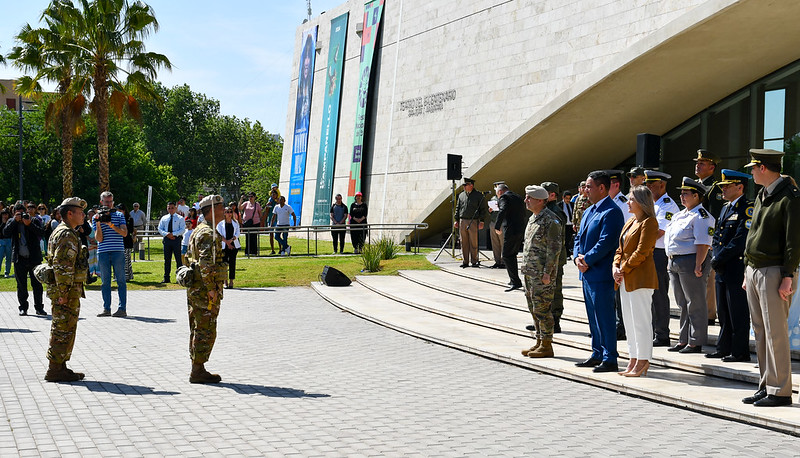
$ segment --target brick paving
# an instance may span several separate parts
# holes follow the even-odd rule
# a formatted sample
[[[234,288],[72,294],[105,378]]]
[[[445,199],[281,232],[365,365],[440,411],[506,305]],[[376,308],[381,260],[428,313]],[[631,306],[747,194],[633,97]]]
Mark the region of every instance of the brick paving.
[[[0,294],[0,456],[391,456],[536,455],[559,456],[610,455],[635,456],[755,456],[797,456],[796,437],[658,404],[488,360],[403,335],[337,310],[306,287],[226,291],[219,323],[219,337],[208,368],[223,375],[223,384],[205,386],[188,384],[187,320],[184,292],[129,292],[127,319],[94,317],[101,310],[100,292],[89,292],[83,304],[71,367],[88,374],[83,382],[62,385],[43,382],[50,318],[17,316],[15,293]]]

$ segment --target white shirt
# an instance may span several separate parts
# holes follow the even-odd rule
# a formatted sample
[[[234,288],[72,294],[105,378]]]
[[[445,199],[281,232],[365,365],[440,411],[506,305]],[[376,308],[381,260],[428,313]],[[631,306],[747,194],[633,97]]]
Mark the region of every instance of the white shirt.
[[[232,218],[233,232],[234,241],[233,242],[234,248],[242,248],[239,240],[240,232],[240,228],[238,222]],[[226,223],[224,220],[220,221],[216,228],[217,232],[224,238],[226,237],[226,231],[225,227]],[[223,249],[227,246],[223,240]]]
[[[176,208],[176,213],[184,217],[185,218],[189,216],[190,207],[186,205],[182,205],[178,204]]]
[[[627,203],[628,199],[620,191],[613,199],[614,203],[619,207],[623,214],[623,218],[625,222],[633,216],[629,211]]]
[[[690,210],[686,209],[682,210],[673,216],[670,224],[664,236],[666,253],[669,256],[694,254],[698,251],[696,245],[706,245],[711,246],[713,238],[715,219],[702,205],[698,205]]]
[[[291,216],[294,212],[292,208],[289,204],[285,204],[282,208],[279,204],[273,211],[277,218],[277,226],[287,226],[291,225]]]
[[[656,218],[658,222],[660,230],[666,231],[670,224],[672,217],[680,211],[678,205],[665,193],[655,203]],[[655,248],[665,249],[665,235],[656,240]]]

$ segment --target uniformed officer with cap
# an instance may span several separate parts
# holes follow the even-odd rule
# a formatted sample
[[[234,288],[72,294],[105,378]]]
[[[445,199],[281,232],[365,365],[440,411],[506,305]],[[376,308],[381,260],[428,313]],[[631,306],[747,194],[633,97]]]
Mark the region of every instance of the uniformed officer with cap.
[[[216,325],[223,293],[224,282],[227,278],[227,264],[224,260],[221,238],[215,231],[216,224],[224,219],[224,201],[220,195],[209,195],[200,200],[199,207],[204,219],[191,234],[185,259],[186,265],[194,265],[192,284],[187,290],[187,296],[190,332],[190,355],[192,360],[191,383],[217,383],[221,381],[220,375],[209,373],[204,366],[210,356],[216,337]]]
[[[745,167],[751,167],[754,182],[762,186],[755,200],[752,222],[745,244],[745,280],[743,286],[746,290],[756,341],[758,365],[761,376],[759,390],[752,396],[745,398],[743,402],[766,407],[788,405],[792,403],[791,359],[788,335],[788,312],[797,284],[797,269],[800,262],[800,191],[791,178],[780,174],[783,152],[766,149],[750,149],[751,161]]]
[[[480,191],[475,191],[474,186],[475,180],[470,178],[464,177],[463,182],[463,191],[459,194],[456,206],[455,227],[459,229],[459,234],[462,253],[462,262],[461,267],[479,267],[480,263],[478,251],[478,231],[483,229],[487,205],[483,195]]]
[[[640,166],[635,166],[630,169],[630,171],[626,174],[629,180],[630,188],[631,190],[636,186],[645,184],[646,177],[645,172],[645,168]]]
[[[672,218],[679,210],[678,205],[669,196],[666,191],[666,185],[671,176],[666,173],[658,171],[645,171],[646,179],[645,183],[653,195],[655,203],[656,216],[659,226],[659,237],[656,242],[653,256],[660,287],[653,293],[653,308],[652,313],[653,319],[654,337],[653,346],[670,346],[669,332],[670,310],[670,301],[668,293],[669,287],[669,275],[667,269],[668,259],[665,252],[664,235],[671,222]]]
[[[714,174],[720,161],[718,157],[704,148],[697,151],[697,157],[693,159],[695,162],[695,173],[702,183],[708,190],[702,202],[705,209],[716,219],[718,219],[723,205],[725,204],[722,194],[721,188],[716,181]],[[707,300],[708,324],[713,325],[716,318],[716,291],[715,272],[713,269],[709,276],[709,281],[707,287]]]
[[[488,209],[491,223],[489,233],[493,254],[493,258],[495,262],[490,268],[505,268],[502,258],[503,236],[502,230],[498,232],[495,228],[499,211],[497,191],[500,185],[506,185],[505,181],[497,181],[492,184],[496,194],[490,198]]]
[[[552,305],[556,276],[563,246],[562,225],[557,218],[546,206],[549,193],[541,186],[531,185],[526,187],[525,205],[533,214],[528,221],[524,237],[522,270],[525,280],[525,294],[535,325],[537,342],[532,348],[522,351],[523,356],[534,358],[554,357],[552,345],[554,322],[552,311]]]
[[[706,358],[721,358],[725,362],[750,362],[749,338],[750,318],[746,294],[741,287],[744,277],[744,265],[743,258],[745,242],[753,214],[753,205],[744,195],[750,175],[730,169],[722,169],[722,180],[718,183],[727,202],[722,209],[717,222],[713,239],[711,266],[716,272],[715,282],[720,330],[715,352],[706,354]]]
[[[684,353],[700,353],[707,340],[708,323],[707,318],[706,289],[710,267],[709,251],[712,243],[715,223],[715,219],[702,205],[702,198],[708,189],[698,181],[684,176],[680,188],[681,194],[681,201],[685,208],[674,215],[664,237],[666,253],[669,258],[668,268],[676,302],[680,310],[680,333],[678,343],[668,350]]]
[[[552,312],[554,319],[554,332],[561,333],[560,321],[564,310],[563,283],[564,267],[567,261],[567,248],[565,243],[562,243],[562,249],[558,264],[558,268],[552,305]],[[546,207],[549,210],[557,217],[562,227],[562,235],[566,232],[567,216],[559,204],[560,188],[558,184],[554,182],[548,181],[540,184],[548,193],[548,199]]]
[[[573,229],[576,235],[579,234],[582,217],[584,212],[591,204],[586,193],[585,184],[586,186],[586,181],[581,181],[578,188],[578,193],[574,203],[573,216]]]
[[[62,221],[52,233],[48,242],[51,252],[49,263],[53,269],[55,283],[48,284],[47,293],[52,303],[52,317],[50,343],[47,355],[49,367],[45,376],[45,381],[56,382],[70,382],[84,379],[84,373],[74,372],[65,365],[70,358],[74,345],[80,309],[80,298],[84,297],[83,284],[87,277],[88,267],[88,250],[82,246],[75,228],[84,223],[86,201],[77,197],[72,197],[64,200],[58,208]]]
[[[609,176],[611,181],[611,185],[609,189],[609,196],[620,209],[623,214],[623,220],[626,221],[632,216],[627,205],[628,198],[622,193],[622,182],[625,172],[621,170],[605,170]],[[620,290],[616,290],[615,295],[616,323],[617,340],[625,340],[626,337],[621,302]]]

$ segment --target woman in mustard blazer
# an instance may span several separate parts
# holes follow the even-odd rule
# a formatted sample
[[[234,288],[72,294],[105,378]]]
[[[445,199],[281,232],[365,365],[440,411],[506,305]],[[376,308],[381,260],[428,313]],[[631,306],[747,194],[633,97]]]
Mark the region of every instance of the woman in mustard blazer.
[[[620,291],[622,309],[630,360],[626,369],[620,375],[635,377],[646,375],[652,355],[653,334],[651,305],[653,292],[659,287],[653,256],[654,247],[659,234],[659,227],[655,215],[654,201],[650,190],[644,186],[636,186],[631,190],[627,204],[632,215],[623,228],[613,264],[614,278]]]

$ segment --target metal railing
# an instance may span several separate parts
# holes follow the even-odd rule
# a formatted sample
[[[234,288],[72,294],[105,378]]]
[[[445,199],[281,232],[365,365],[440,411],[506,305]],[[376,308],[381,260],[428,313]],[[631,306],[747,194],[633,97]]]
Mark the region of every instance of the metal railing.
[[[392,224],[364,224],[330,225],[291,226],[275,227],[249,227],[240,229],[240,242],[246,240],[247,235],[256,234],[256,244],[257,249],[255,254],[245,249],[245,257],[260,256],[260,249],[261,237],[276,233],[282,230],[297,234],[304,234],[307,244],[307,255],[318,256],[318,250],[319,234],[342,231],[348,232],[352,229],[361,230],[366,230],[365,241],[370,244],[374,233],[383,235],[387,232],[394,233],[398,232],[405,233],[405,238],[397,242],[401,244],[411,245],[415,254],[419,254],[420,240],[419,232],[428,228],[428,223],[396,223]],[[141,241],[146,242],[147,259],[150,260],[150,242],[160,242],[162,238],[157,229],[148,228],[137,231],[137,238]],[[314,251],[312,255],[311,248],[312,237],[314,244]]]

